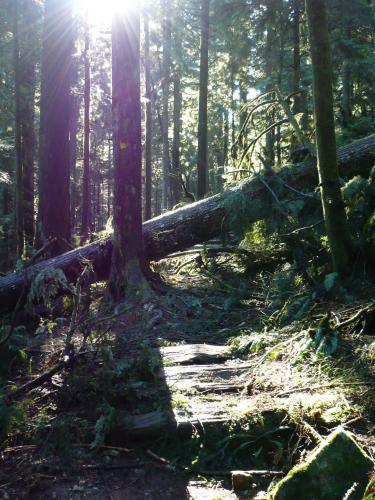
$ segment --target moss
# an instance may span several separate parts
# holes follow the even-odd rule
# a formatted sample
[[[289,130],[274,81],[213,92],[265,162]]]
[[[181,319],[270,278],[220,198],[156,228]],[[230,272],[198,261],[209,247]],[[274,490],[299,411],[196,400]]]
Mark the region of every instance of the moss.
[[[351,435],[345,431],[339,430],[332,433],[327,439],[312,455],[305,463],[297,466],[290,471],[287,476],[278,483],[271,494],[273,500],[287,499],[322,500],[341,500],[356,482],[357,486],[350,496],[351,500],[362,499],[368,480],[368,476],[373,467],[373,462],[357,444]]]

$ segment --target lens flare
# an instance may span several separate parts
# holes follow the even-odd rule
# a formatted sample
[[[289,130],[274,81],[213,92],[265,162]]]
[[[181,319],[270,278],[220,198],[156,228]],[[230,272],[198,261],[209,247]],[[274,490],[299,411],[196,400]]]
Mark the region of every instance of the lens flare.
[[[128,8],[130,3],[125,0],[75,0],[76,6],[77,11],[81,13],[87,13],[89,21],[93,24],[106,24],[110,23],[112,16],[118,13],[124,12]]]

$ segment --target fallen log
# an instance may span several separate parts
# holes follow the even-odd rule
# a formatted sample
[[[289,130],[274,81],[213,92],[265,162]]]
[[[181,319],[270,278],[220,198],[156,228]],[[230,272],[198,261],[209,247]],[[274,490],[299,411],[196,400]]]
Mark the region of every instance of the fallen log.
[[[305,162],[284,167],[272,177],[267,177],[267,183],[260,175],[254,175],[222,193],[164,214],[144,223],[143,229],[146,252],[149,260],[158,260],[170,254],[209,240],[221,234],[223,227],[230,217],[230,212],[242,212],[249,224],[271,216],[273,211],[274,197],[270,185],[278,180],[294,189],[314,189],[318,183],[318,178],[315,159],[311,159]],[[112,248],[111,235],[92,243],[56,257],[38,263],[21,272],[9,274],[0,278],[0,310],[8,310],[15,306],[23,288],[28,288],[37,273],[47,268],[59,268],[63,270],[70,282],[74,282],[82,271],[84,260],[91,260],[99,281],[108,278]],[[375,162],[375,134],[338,149],[338,160],[341,177],[348,178],[358,175],[368,175]]]

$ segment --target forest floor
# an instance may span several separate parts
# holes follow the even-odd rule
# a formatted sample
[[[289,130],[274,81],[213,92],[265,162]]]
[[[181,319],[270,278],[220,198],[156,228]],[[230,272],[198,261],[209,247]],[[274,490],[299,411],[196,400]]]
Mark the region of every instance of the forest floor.
[[[316,295],[288,263],[272,271],[250,276],[244,272],[242,259],[228,254],[207,261],[198,254],[163,261],[155,267],[165,281],[161,294],[147,304],[130,309],[125,305],[106,315],[101,308],[103,285],[95,286],[89,331],[77,329],[72,341],[77,348],[82,345],[84,333],[88,337],[81,356],[77,357],[72,365],[52,376],[46,383],[17,399],[12,413],[8,436],[0,456],[0,498],[39,498],[74,499],[91,497],[101,499],[207,499],[266,498],[266,491],[335,428],[342,425],[352,432],[371,456],[375,458],[375,375],[375,326],[373,304],[363,310],[374,291],[369,283],[365,294],[339,301],[331,294]],[[13,367],[10,384],[18,387],[52,368],[62,356],[69,320],[61,318],[57,321],[45,321],[44,326],[29,343],[26,352],[34,354],[33,361]],[[330,311],[334,328],[324,326],[322,320]]]

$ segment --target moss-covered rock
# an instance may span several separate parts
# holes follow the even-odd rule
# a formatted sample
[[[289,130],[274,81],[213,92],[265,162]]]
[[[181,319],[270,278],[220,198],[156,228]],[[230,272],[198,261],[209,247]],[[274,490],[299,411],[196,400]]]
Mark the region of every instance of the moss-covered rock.
[[[351,434],[341,429],[332,433],[309,458],[305,463],[297,466],[290,471],[287,476],[278,483],[271,494],[272,500],[298,500],[341,500],[351,488],[350,500],[362,500],[369,478],[369,474],[372,470],[374,465],[372,461],[359,446],[353,438]]]

